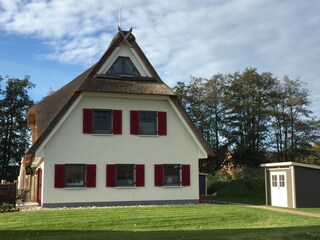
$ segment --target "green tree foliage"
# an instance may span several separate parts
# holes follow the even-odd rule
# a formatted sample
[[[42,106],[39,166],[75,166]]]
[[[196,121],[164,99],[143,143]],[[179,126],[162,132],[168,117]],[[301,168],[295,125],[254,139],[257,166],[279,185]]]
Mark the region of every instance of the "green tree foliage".
[[[232,74],[215,74],[209,79],[192,77],[189,83],[178,82],[174,88],[187,112],[207,141],[216,152],[216,168],[221,163],[228,149],[234,152],[234,163],[256,166],[265,161],[302,161],[315,158],[310,156],[314,151],[312,147],[315,142],[320,141],[318,132],[320,121],[313,117],[308,107],[310,103],[309,93],[300,79],[292,80],[285,76],[281,82],[269,72],[258,73],[256,68],[248,68],[241,72],[236,72]]]
[[[24,79],[8,78],[10,77],[2,78],[0,75],[0,83],[5,83],[5,88],[0,87],[0,179],[5,179],[11,181],[17,179],[21,159],[26,150],[30,145],[30,132],[27,126],[27,111],[34,103],[28,94],[28,90],[32,89],[35,85],[29,81],[30,79],[27,75]]]

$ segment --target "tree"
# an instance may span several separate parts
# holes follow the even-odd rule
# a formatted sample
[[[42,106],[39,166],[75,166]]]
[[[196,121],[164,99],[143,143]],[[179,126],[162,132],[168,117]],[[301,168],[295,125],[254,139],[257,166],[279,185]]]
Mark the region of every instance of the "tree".
[[[300,79],[292,80],[287,76],[284,76],[282,83],[277,82],[275,98],[273,98],[273,121],[274,136],[276,141],[277,161],[295,161],[299,159],[302,161],[301,157],[310,152],[312,144],[320,138],[317,129],[320,122],[310,115],[313,113],[308,109],[310,102],[309,95],[309,91],[303,87],[304,83]]]
[[[237,72],[229,75],[228,86],[226,87],[226,91],[224,101],[225,108],[227,109],[226,118],[226,123],[228,130],[228,134],[227,138],[235,153],[234,157],[236,162],[253,165],[258,165],[263,158],[263,154],[266,150],[266,142],[268,130],[268,123],[270,120],[270,100],[272,93],[272,87],[276,81],[271,73],[265,73],[259,74],[255,68],[248,68],[242,73]]]
[[[304,87],[304,83],[298,79],[290,80],[286,75],[281,82],[269,72],[258,73],[256,68],[248,68],[241,72],[236,72],[232,74],[215,74],[211,79],[192,77],[188,83],[178,82],[174,89],[191,118],[204,137],[216,153],[215,164],[218,168],[228,150],[235,152],[233,156],[235,164],[243,164],[257,166],[264,161],[312,161],[309,159],[318,159],[314,145],[319,142],[320,136],[318,129],[320,128],[320,121],[312,116],[312,112],[308,108],[310,102],[308,90]]]
[[[26,150],[30,145],[30,132],[27,126],[27,111],[34,104],[27,92],[35,86],[30,80],[30,76],[27,76],[23,79],[11,78],[7,77],[3,79],[0,75],[0,81],[5,83],[5,89],[0,88],[0,179],[5,179],[11,181],[17,179],[21,159]]]

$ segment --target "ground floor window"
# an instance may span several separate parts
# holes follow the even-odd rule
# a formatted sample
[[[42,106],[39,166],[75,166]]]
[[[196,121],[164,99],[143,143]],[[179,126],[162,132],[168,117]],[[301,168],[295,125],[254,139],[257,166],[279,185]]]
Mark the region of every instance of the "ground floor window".
[[[133,164],[127,165],[122,164],[120,165],[116,165],[117,174],[116,175],[116,186],[134,186],[134,166]]]
[[[164,186],[180,186],[180,168],[181,168],[180,164],[173,164],[171,165],[165,165],[163,166],[164,174]]]
[[[65,187],[85,187],[85,165],[83,164],[66,164],[65,167]]]
[[[190,169],[190,165],[188,164],[157,164],[155,165],[154,166],[154,172],[155,186],[159,187],[164,186],[190,186],[191,182]]]
[[[109,187],[144,187],[145,183],[145,166],[142,164],[107,164],[106,167],[106,186]]]
[[[80,187],[85,187],[89,188],[96,187],[96,165],[94,164],[57,164],[55,165],[54,180],[54,187],[57,188]]]

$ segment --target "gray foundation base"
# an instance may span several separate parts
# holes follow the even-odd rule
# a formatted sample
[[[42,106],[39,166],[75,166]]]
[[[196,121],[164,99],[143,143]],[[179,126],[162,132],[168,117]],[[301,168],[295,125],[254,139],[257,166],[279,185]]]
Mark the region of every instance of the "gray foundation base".
[[[123,206],[148,205],[168,205],[189,204],[196,204],[198,203],[198,199],[191,199],[189,200],[165,200],[137,201],[129,201],[109,202],[87,202],[67,203],[43,203],[42,207],[47,208],[54,208],[71,207],[69,208],[76,207],[93,207],[114,206]]]

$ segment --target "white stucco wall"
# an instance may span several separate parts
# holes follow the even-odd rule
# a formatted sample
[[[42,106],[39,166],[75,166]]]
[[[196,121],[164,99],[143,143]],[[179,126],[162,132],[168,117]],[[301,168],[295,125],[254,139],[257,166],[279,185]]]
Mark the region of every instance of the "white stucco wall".
[[[42,200],[43,204],[53,203],[104,202],[141,201],[180,200],[193,200],[198,199],[199,191],[198,166],[199,146],[180,119],[172,106],[168,97],[155,97],[145,96],[106,94],[92,95],[82,95],[81,99],[48,140],[39,150],[44,156],[43,173],[44,173],[43,182]],[[54,165],[67,163],[90,164],[97,164],[96,183],[96,188],[70,189],[64,189],[54,188]],[[122,135],[91,135],[82,133],[83,115],[83,108],[114,109],[122,110]],[[142,136],[130,135],[130,110],[139,110],[162,111],[167,112],[167,136]],[[145,164],[145,186],[133,188],[106,188],[106,164]],[[183,187],[154,187],[154,164],[190,164],[190,172],[191,186]]]

